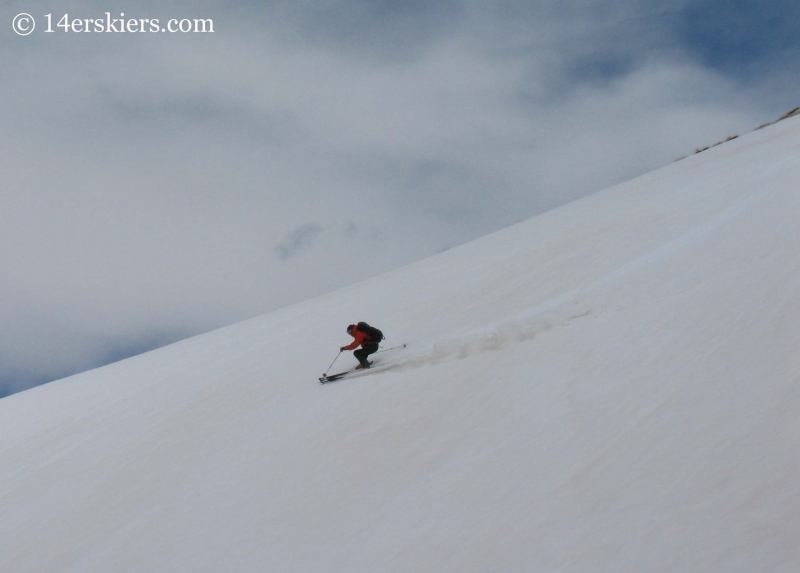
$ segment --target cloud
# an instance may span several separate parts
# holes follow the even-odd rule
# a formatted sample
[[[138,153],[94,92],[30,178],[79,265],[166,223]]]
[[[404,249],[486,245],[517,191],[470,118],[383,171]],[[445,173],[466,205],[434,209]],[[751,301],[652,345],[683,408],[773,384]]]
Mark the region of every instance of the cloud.
[[[275,247],[275,251],[280,259],[284,261],[297,256],[302,252],[308,249],[318,237],[322,231],[322,227],[317,224],[307,224],[293,230]]]
[[[211,3],[141,3],[135,17],[214,17],[214,35],[34,34],[27,38],[3,36],[0,72],[12,79],[0,94],[2,139],[0,196],[3,339],[0,343],[0,379],[22,381],[15,388],[83,369],[178,337],[197,333],[284,306],[417,260],[667,163],[697,147],[749,129],[797,105],[798,77],[784,59],[796,46],[789,22],[776,27],[781,40],[767,38],[769,18],[748,29],[762,44],[745,62],[765,70],[756,83],[733,71],[744,56],[715,40],[703,44],[696,3],[639,1],[380,2],[333,0],[327,2]],[[114,8],[88,0],[76,5],[56,2],[47,11],[99,14]],[[0,16],[9,22],[14,12],[6,6]],[[728,20],[736,15],[727,7],[720,13]]]

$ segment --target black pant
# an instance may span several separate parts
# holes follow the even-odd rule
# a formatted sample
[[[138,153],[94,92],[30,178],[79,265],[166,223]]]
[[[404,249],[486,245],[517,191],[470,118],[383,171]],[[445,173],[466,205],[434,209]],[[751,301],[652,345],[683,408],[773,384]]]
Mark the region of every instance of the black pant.
[[[357,350],[353,353],[362,366],[368,366],[367,356],[374,353],[378,351],[379,347],[378,343],[364,343],[361,348]]]

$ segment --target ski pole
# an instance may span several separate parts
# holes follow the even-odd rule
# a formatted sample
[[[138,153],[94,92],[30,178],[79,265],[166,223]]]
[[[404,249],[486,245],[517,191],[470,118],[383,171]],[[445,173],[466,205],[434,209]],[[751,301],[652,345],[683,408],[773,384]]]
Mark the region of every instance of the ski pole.
[[[374,353],[375,354],[387,351],[392,350],[399,348],[404,348],[408,345],[407,344],[403,344],[394,347],[382,349]]]
[[[323,375],[327,377],[327,373],[336,361],[341,354],[342,352],[342,350],[339,351],[339,352]]]

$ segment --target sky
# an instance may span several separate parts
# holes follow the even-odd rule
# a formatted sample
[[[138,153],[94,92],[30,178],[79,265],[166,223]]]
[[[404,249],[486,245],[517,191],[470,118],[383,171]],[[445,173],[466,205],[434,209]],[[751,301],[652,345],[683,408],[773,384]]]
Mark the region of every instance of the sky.
[[[797,64],[800,46],[800,5],[791,2],[653,1],[366,2],[366,0],[266,2],[51,2],[7,1],[0,4],[0,58],[2,115],[0,209],[1,272],[0,396],[130,356],[174,341],[317,296],[445,250],[651,170],[735,134],[745,133],[799,105]],[[205,19],[213,21],[213,33],[65,32],[57,25],[66,14],[67,22],[114,19],[159,21]],[[25,13],[37,23],[28,36],[15,33],[15,16]]]

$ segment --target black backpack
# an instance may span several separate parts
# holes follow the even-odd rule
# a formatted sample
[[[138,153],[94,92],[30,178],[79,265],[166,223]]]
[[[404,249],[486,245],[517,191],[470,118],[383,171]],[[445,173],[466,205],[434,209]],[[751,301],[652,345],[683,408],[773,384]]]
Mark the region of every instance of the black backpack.
[[[382,333],[379,329],[375,328],[364,322],[357,322],[357,330],[366,334],[371,338],[371,342],[378,343],[385,338]]]

